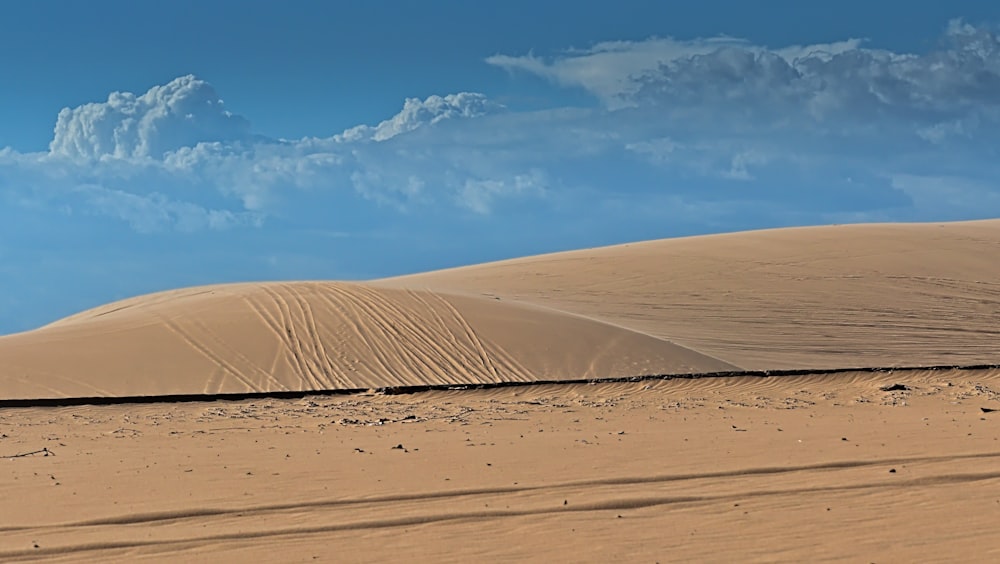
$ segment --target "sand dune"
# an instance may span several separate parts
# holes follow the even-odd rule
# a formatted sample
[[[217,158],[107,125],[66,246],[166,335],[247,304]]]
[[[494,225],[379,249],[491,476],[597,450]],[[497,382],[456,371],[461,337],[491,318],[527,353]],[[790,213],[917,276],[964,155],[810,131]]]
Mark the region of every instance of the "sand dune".
[[[351,389],[434,384],[469,384],[712,372],[742,369],[761,369],[980,364],[1000,361],[997,344],[1000,332],[1000,221],[917,225],[863,225],[777,230],[657,241],[540,256],[366,283],[241,284],[189,289],[138,297],[77,314],[35,331],[0,338],[0,396],[6,399],[141,396]]]
[[[187,289],[127,300],[75,315],[37,331],[0,338],[0,388],[3,399],[146,396],[352,389],[443,384],[517,382],[725,370],[733,366],[648,335],[562,312],[494,300],[339,283],[296,283],[292,284],[247,284]]]

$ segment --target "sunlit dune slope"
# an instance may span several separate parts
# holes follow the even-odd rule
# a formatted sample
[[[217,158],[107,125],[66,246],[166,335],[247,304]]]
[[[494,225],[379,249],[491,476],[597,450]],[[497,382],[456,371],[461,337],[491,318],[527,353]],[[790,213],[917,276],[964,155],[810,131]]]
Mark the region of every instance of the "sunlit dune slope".
[[[300,282],[284,284],[244,284],[187,289],[134,298],[84,312],[31,332],[0,338],[0,399],[144,396],[347,389],[409,385],[487,383],[513,381],[573,379],[731,369],[730,365],[645,334],[561,312],[485,298],[444,295],[432,292],[374,288],[361,284]]]
[[[655,241],[525,258],[385,280],[384,286],[437,289],[518,300],[594,317],[674,342],[749,369],[812,368],[993,363],[1000,361],[1000,220],[937,224],[874,224],[782,229]]]

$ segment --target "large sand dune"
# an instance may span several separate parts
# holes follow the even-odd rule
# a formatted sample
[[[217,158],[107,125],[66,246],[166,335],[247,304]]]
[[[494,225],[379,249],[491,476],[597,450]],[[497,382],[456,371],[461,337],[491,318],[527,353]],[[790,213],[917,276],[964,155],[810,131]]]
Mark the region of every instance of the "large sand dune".
[[[520,259],[362,284],[330,283],[241,284],[180,290],[130,299],[78,314],[35,331],[0,338],[0,397],[5,399],[144,396],[350,389],[437,384],[470,384],[714,372],[726,370],[980,364],[1000,361],[1000,221],[930,225],[869,225],[790,229],[656,241]]]

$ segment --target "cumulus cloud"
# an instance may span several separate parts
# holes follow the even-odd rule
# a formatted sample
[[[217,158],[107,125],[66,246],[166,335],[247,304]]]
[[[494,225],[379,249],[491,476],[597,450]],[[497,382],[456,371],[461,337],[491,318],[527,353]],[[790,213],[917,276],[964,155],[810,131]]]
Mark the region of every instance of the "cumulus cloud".
[[[247,210],[265,212],[281,205],[280,201],[298,198],[329,198],[354,194],[398,211],[405,211],[415,205],[453,201],[451,195],[464,189],[464,178],[489,176],[508,163],[485,162],[480,153],[454,140],[454,128],[447,132],[437,129],[447,122],[461,122],[502,112],[502,106],[492,103],[483,94],[461,93],[447,96],[432,96],[422,101],[410,98],[399,113],[375,126],[360,125],[332,137],[238,145],[216,142],[181,148],[163,157],[163,168],[178,178],[197,183],[207,178],[214,179],[216,191],[240,199]]]
[[[54,154],[70,157],[93,159],[107,156],[120,158],[161,157],[168,152],[206,142],[220,141],[231,142],[250,139],[250,125],[247,120],[226,110],[223,102],[210,84],[189,74],[163,85],[155,86],[139,96],[129,92],[112,92],[106,102],[90,103],[74,108],[65,108],[59,113],[50,150]]]
[[[331,137],[279,140],[251,134],[248,120],[227,111],[211,84],[192,76],[183,76],[140,95],[115,92],[107,100],[61,111],[49,152],[22,154],[7,148],[0,152],[0,196],[21,206],[58,208],[71,215],[114,218],[141,232],[216,230],[263,225],[268,217],[323,216],[316,211],[327,207],[327,218],[337,217],[337,210],[357,197],[400,211],[437,202],[465,208],[466,180],[519,175],[497,164],[485,166],[482,158],[447,145],[437,151],[424,149],[422,144],[447,122],[458,123],[504,113],[504,108],[479,93],[466,92],[405,101],[399,113],[373,126],[361,125]],[[475,211],[487,213],[491,204],[517,191],[518,182],[505,181],[476,199]]]
[[[360,125],[347,130],[335,139],[346,142],[369,140],[376,141],[385,141],[398,135],[412,131],[422,126],[435,124],[445,120],[460,118],[473,118],[503,111],[503,106],[490,100],[482,93],[463,92],[444,96],[433,95],[423,100],[416,98],[407,98],[401,111],[391,118],[383,121],[376,126]]]

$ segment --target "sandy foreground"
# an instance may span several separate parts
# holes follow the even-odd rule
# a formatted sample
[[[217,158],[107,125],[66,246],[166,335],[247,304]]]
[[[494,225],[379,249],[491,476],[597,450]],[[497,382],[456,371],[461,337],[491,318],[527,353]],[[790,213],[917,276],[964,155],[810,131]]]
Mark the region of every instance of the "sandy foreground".
[[[940,372],[658,381],[632,384],[572,385],[388,395],[329,396],[287,400],[8,409],[0,412],[0,456],[47,448],[55,455],[0,459],[0,560],[132,561],[141,558],[205,562],[231,555],[259,561],[685,561],[808,561],[901,562],[996,561],[1000,556],[1000,413],[983,413],[982,408],[1000,408],[1000,371]],[[908,390],[881,391],[899,383]]]
[[[1000,221],[943,224],[845,226],[780,230],[658,241],[542,256],[366,283],[312,282],[213,286],[142,296],[75,315],[32,332],[0,337],[0,562],[33,559],[80,561],[137,560],[208,561],[231,555],[259,561],[822,561],[995,561],[1000,554],[1000,373],[1000,248]],[[812,373],[776,376],[724,374],[789,369]],[[301,396],[227,399],[226,395],[274,392]],[[656,375],[686,376],[615,382],[596,380]],[[426,385],[445,388],[401,394],[399,387]],[[350,391],[340,395],[309,394],[325,390]],[[880,368],[831,373],[823,369]]]

